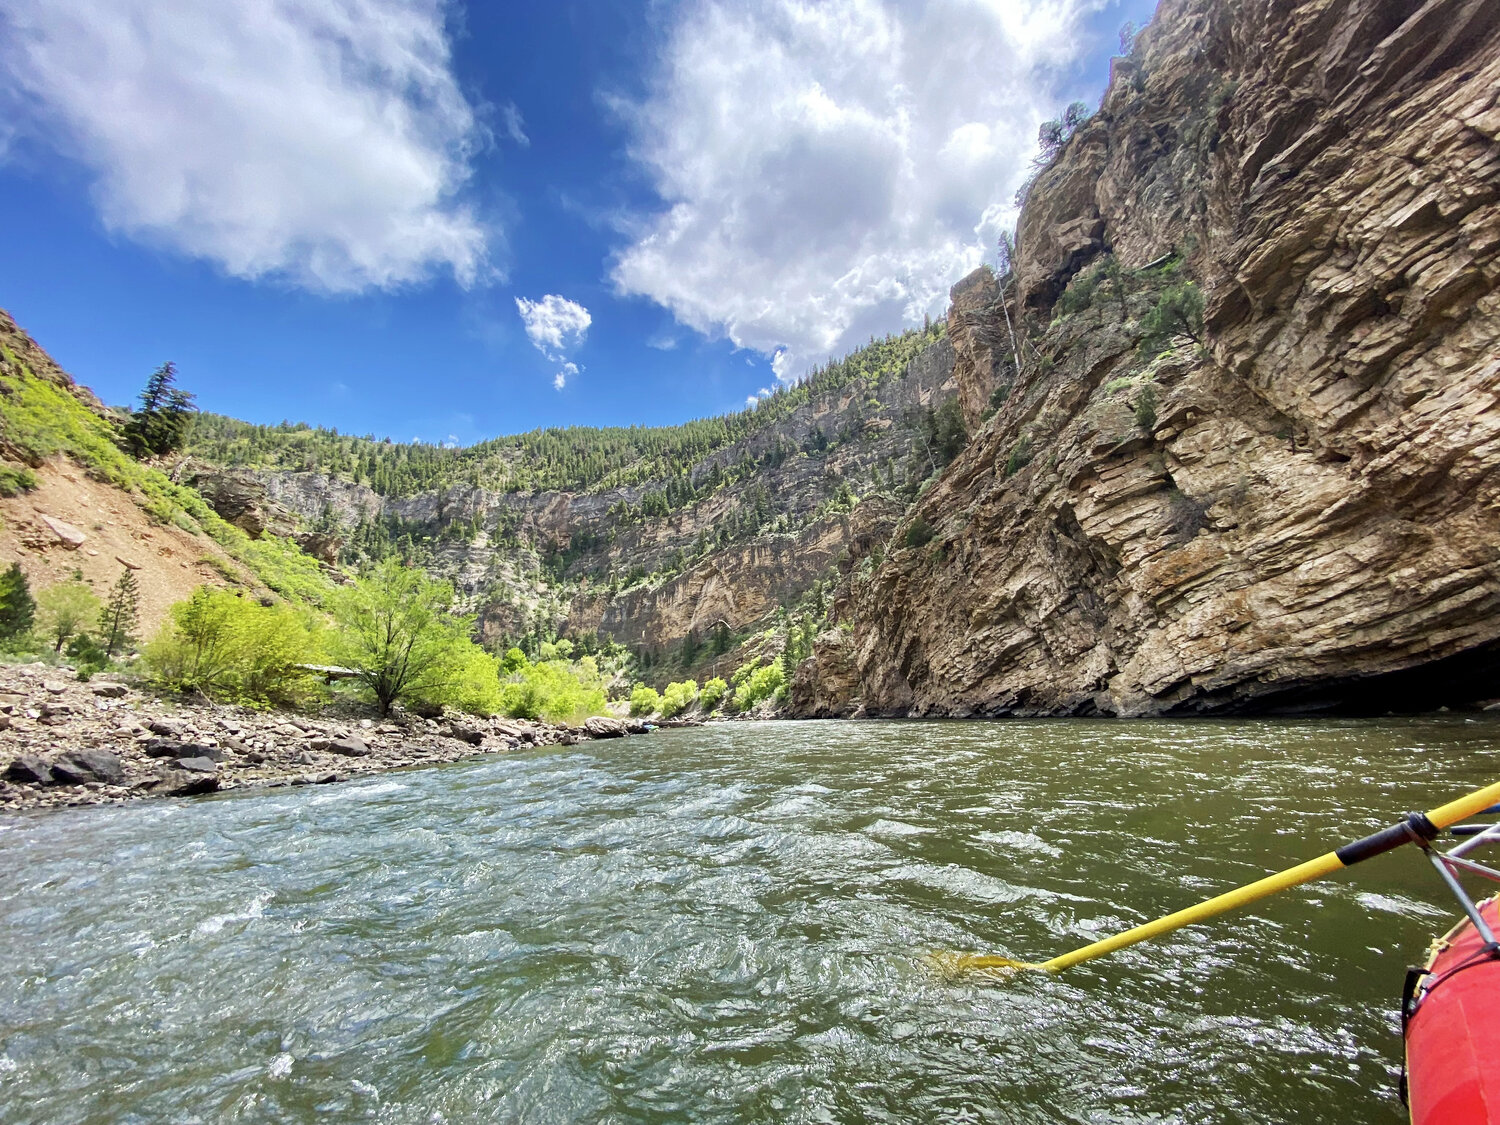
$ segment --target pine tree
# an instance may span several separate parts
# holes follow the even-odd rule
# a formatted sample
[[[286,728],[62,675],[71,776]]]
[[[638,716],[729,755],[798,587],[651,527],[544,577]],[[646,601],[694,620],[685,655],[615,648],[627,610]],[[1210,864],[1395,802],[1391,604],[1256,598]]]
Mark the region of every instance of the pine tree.
[[[0,643],[24,636],[31,631],[34,622],[36,603],[30,592],[27,580],[18,563],[12,563],[9,568],[0,573]]]
[[[138,624],[139,602],[139,588],[133,571],[126,568],[112,590],[108,601],[101,613],[99,627],[99,637],[106,655],[113,658],[117,651],[134,643],[133,633]]]
[[[195,411],[193,395],[175,387],[176,365],[170,361],[160,366],[150,377],[139,398],[140,407],[124,426],[124,436],[131,453],[138,457],[164,455],[175,451],[183,445]]]

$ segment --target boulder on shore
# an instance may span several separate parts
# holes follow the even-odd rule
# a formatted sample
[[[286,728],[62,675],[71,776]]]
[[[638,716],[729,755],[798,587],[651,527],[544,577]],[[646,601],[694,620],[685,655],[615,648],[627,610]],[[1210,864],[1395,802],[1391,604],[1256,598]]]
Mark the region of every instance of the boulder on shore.
[[[625,723],[618,719],[596,716],[587,719],[584,723],[584,730],[595,739],[623,737],[627,732],[627,727]]]
[[[6,780],[23,784],[38,786],[48,786],[56,783],[51,766],[37,755],[22,754],[10,763],[4,774]]]
[[[58,756],[51,764],[53,776],[63,784],[83,784],[93,781],[119,786],[125,782],[124,766],[119,755],[108,751],[89,749],[80,749],[66,752]]]
[[[477,747],[483,743],[485,732],[473,727],[457,723],[451,723],[448,732],[451,737]]]
[[[144,743],[143,748],[147,756],[157,758],[170,758],[203,757],[217,762],[225,760],[225,752],[222,748],[168,738],[151,738]]]
[[[368,756],[371,752],[369,746],[361,739],[350,735],[336,738],[319,738],[310,740],[307,745],[310,749],[350,757],[359,757]]]
[[[210,774],[173,768],[167,771],[152,789],[153,793],[163,796],[185,797],[213,792],[219,789],[219,779],[216,773]]]

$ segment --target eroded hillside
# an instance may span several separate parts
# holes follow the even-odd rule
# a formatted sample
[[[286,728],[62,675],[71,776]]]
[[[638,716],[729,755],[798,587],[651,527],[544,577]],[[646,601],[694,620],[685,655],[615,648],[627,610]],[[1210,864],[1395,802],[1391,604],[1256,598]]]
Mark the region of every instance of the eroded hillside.
[[[5,312],[0,312],[0,547],[0,563],[18,562],[34,590],[79,577],[101,595],[109,590],[124,569],[135,572],[140,594],[140,630],[148,637],[164,619],[168,607],[202,585],[239,587],[267,601],[279,595],[305,595],[327,587],[329,571],[290,540],[272,535],[254,539],[220,518],[198,492],[170,478],[157,467],[136,461],[119,448],[114,420],[88,389],[77,385]]]

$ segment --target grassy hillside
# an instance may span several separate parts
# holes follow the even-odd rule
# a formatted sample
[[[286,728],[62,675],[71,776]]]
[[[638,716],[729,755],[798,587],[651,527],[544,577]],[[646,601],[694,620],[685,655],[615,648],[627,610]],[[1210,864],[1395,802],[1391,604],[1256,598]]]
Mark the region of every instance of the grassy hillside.
[[[195,490],[172,482],[161,470],[132,458],[117,445],[118,425],[110,416],[90,404],[59,372],[37,373],[30,358],[36,347],[7,317],[0,320],[0,450],[9,463],[0,465],[0,472],[13,490],[27,486],[25,466],[37,467],[51,457],[64,456],[76,463],[92,478],[121,489],[156,522],[207,535],[251,569],[265,585],[286,597],[317,603],[332,586],[317,563],[288,541],[269,536],[253,541],[244,532],[220,519]]]

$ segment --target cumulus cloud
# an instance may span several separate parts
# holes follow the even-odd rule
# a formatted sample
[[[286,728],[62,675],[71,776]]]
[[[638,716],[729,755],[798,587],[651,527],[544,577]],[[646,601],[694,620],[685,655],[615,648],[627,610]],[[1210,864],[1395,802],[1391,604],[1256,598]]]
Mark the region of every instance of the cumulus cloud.
[[[317,291],[346,292],[416,281],[444,268],[468,285],[486,271],[486,229],[459,197],[483,131],[453,75],[442,0],[112,0],[0,0],[0,84],[6,97],[0,112],[25,121],[28,134],[54,142],[93,170],[96,205],[108,229],[215,263],[230,275],[250,279],[274,277]]]
[[[1037,124],[1058,108],[1045,75],[1074,59],[1081,17],[1094,0],[923,0],[909,5],[880,0],[708,0],[685,8],[665,47],[650,95],[641,103],[621,107],[635,137],[632,151],[666,206],[637,224],[611,272],[618,291],[656,300],[692,329],[769,355],[783,381],[896,325],[942,310],[950,284],[979,263],[1014,216],[1009,204],[1034,147]]]
[[[554,375],[553,386],[560,391],[571,378],[579,374],[580,368],[569,360],[569,355],[582,345],[592,322],[590,312],[580,304],[555,294],[550,294],[537,301],[516,297],[516,304],[527,335],[534,346],[549,360],[560,365],[560,370]]]

